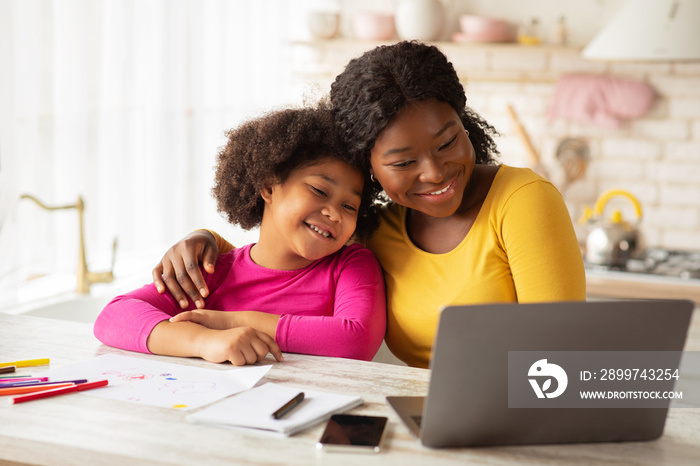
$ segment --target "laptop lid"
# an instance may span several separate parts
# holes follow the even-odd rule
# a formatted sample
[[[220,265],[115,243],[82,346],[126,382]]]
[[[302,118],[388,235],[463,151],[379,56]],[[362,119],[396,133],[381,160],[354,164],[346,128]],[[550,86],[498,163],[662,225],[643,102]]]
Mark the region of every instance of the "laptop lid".
[[[637,351],[679,352],[675,361],[676,369],[684,344],[694,304],[689,300],[630,300],[517,304],[517,303],[445,307],[441,314],[431,362],[431,379],[421,421],[421,441],[426,446],[439,447],[594,442],[651,440],[662,434],[668,408],[509,408],[509,352],[608,352]]]

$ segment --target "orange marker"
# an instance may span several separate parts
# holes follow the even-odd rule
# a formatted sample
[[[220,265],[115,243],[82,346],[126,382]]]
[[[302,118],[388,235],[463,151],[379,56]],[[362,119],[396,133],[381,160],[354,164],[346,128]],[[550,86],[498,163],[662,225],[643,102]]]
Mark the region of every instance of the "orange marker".
[[[72,383],[56,383],[58,384],[38,385],[38,386],[34,384],[20,387],[0,388],[0,396],[15,395],[45,391],[53,389],[68,387],[76,385]]]
[[[55,396],[74,392],[88,390],[101,387],[108,385],[108,380],[100,380],[100,381],[84,383],[62,388],[56,388],[48,390],[15,397],[9,400],[10,404],[15,404],[23,402]]]

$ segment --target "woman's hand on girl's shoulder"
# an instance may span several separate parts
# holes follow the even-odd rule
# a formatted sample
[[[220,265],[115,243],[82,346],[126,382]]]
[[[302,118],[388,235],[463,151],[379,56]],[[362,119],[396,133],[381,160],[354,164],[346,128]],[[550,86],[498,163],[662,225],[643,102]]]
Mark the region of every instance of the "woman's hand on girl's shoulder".
[[[169,291],[184,310],[189,305],[188,295],[199,309],[204,308],[204,298],[210,293],[199,267],[201,263],[207,273],[214,273],[214,265],[219,255],[219,249],[212,233],[206,230],[197,230],[188,235],[169,249],[152,272],[154,283],[159,293]]]

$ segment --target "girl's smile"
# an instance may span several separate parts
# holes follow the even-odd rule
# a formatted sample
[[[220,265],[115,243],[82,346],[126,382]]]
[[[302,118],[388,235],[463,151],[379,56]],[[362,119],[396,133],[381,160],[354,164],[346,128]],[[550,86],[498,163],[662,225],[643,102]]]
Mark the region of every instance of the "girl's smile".
[[[334,235],[331,229],[327,229],[321,226],[311,224],[307,223],[308,227],[313,231],[324,238],[329,239],[334,239]]]
[[[336,252],[349,241],[355,230],[364,182],[360,172],[338,159],[329,156],[293,170],[285,180],[262,190],[261,195],[265,202],[259,242],[251,249],[251,258],[258,264],[267,268],[282,270],[293,270],[305,267],[314,261]]]

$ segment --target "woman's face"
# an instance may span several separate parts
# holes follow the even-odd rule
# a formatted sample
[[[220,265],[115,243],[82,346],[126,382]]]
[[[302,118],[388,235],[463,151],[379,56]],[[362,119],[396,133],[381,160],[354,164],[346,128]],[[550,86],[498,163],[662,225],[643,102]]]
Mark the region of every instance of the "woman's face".
[[[432,99],[411,104],[398,113],[379,135],[371,151],[371,172],[387,194],[394,202],[433,217],[448,217],[455,213],[461,204],[464,192],[475,165],[475,151],[457,113],[449,104]]]

